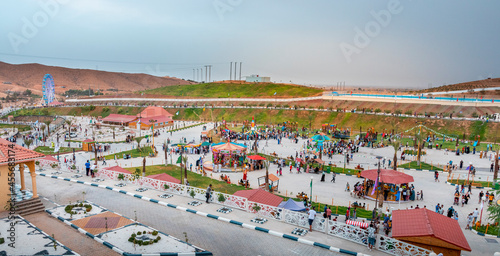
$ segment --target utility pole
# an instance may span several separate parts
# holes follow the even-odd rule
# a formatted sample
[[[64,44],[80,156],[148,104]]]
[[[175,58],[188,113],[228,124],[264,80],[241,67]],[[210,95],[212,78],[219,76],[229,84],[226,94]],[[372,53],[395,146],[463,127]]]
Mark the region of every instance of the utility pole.
[[[193,81],[195,81],[195,69],[193,69]]]
[[[208,82],[211,82],[211,69],[212,65],[207,66],[209,67],[209,75]]]
[[[228,80],[232,80],[232,63],[234,62],[230,62],[230,79]]]
[[[240,62],[240,66],[239,75],[239,79],[241,82],[241,74],[242,66],[242,62]]]
[[[208,80],[208,71],[207,73],[208,69],[208,65],[205,65],[205,82],[209,81]]]
[[[234,67],[234,80],[238,79],[237,78],[236,76],[237,70],[237,62],[234,62],[235,66]]]

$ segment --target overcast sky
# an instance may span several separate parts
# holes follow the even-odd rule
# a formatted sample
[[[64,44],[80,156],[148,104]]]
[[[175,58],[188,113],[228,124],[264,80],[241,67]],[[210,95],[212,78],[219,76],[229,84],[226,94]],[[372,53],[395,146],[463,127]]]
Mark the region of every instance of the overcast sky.
[[[293,0],[280,1],[242,0],[154,0],[135,1],[127,0],[39,0],[5,0],[0,2],[0,61],[11,63],[37,63],[75,68],[86,68],[113,71],[147,73],[161,76],[166,75],[193,80],[193,69],[212,64],[212,80],[229,79],[230,61],[242,62],[242,76],[254,74],[271,77],[271,81],[319,85],[333,85],[344,80],[346,85],[367,86],[413,87],[426,88],[431,84],[435,86],[500,76],[500,1],[469,1],[447,0],[433,1],[319,0],[315,1]]]

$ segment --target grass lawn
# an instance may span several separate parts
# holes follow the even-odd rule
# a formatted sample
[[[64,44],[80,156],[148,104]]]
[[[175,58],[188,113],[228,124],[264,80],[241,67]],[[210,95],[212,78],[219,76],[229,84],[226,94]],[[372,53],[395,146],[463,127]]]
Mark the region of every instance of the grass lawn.
[[[400,168],[418,169],[427,170],[435,170],[442,171],[442,169],[438,167],[431,165],[427,163],[421,162],[421,165],[419,166],[416,161],[412,161],[412,162],[404,164],[397,166]]]
[[[494,236],[498,236],[500,235],[499,230],[499,226],[497,225],[495,226],[489,225],[487,232],[487,234],[494,235]],[[473,229],[484,234],[486,230],[487,225],[482,225],[478,227],[474,226]]]
[[[132,158],[137,157],[149,156],[150,153],[153,153],[153,150],[148,146],[142,146],[142,147],[138,149],[134,149],[113,154],[109,155],[106,155],[105,158],[106,160],[113,159],[114,159],[115,154],[118,160],[119,159],[123,158],[123,154],[130,154]]]
[[[25,125],[15,124],[17,125],[11,124],[0,124],[0,128],[15,128],[13,127],[17,128],[20,132],[28,131],[32,129],[31,128],[29,125]]]
[[[436,144],[442,145],[442,150],[443,150],[447,149],[451,151],[455,151],[456,146],[456,142],[452,141],[446,141],[443,143],[442,139],[438,141],[434,141],[433,144],[434,145],[433,149],[434,149]],[[459,145],[458,148],[461,149],[466,146],[470,146],[472,152],[472,150],[474,141],[469,140],[469,142],[465,144],[462,140],[462,137],[460,137]],[[402,146],[406,146],[407,141],[409,146],[413,146],[414,142],[414,138],[404,138],[400,140]],[[485,151],[487,148],[487,144],[489,143],[478,143],[480,144],[476,146],[476,151]],[[475,123],[472,123],[471,126],[472,130],[475,126]],[[480,133],[484,135],[484,132]],[[427,148],[425,146],[424,150]],[[428,143],[426,143],[427,147]]]
[[[327,205],[332,211],[332,215],[339,215],[345,216],[347,210],[347,206],[343,206]],[[357,208],[356,212],[356,217],[360,218],[364,218],[371,219],[372,217],[372,211],[370,210],[366,210],[358,208]],[[324,211],[325,204],[324,204],[313,202],[312,204],[315,208],[316,206],[316,211],[319,213]],[[298,202],[302,202],[304,201],[297,198],[292,197],[293,200]],[[285,199],[283,200],[286,201],[291,197],[287,197],[278,195],[279,196]],[[352,212],[353,208],[351,208]]]
[[[241,190],[245,190],[245,187],[234,184],[228,184],[225,182],[212,179],[190,171],[187,171],[187,178],[191,186],[205,189],[211,184],[214,191],[222,192],[229,194],[233,194],[237,191]],[[165,173],[180,180],[181,178],[181,174],[180,167],[173,165],[166,165],[168,166],[160,165],[155,165],[153,166],[146,166],[146,176],[163,173]],[[142,172],[142,167],[134,167],[132,168],[124,168],[133,172],[135,172],[136,168],[139,168]],[[237,180],[232,181],[237,183]]]
[[[273,97],[275,92],[277,98],[288,97],[307,97],[321,94],[324,90],[304,86],[268,83],[248,84],[222,83],[205,83],[201,84],[169,86],[143,91],[138,93],[161,95],[205,98],[241,98],[264,97],[269,98]]]
[[[35,151],[44,154],[49,154],[47,155],[56,154],[58,153],[54,152],[54,148],[50,148],[49,146],[37,146],[39,147],[35,148]],[[73,150],[73,148],[64,147],[60,147],[59,153],[65,153],[72,152]]]
[[[473,184],[477,183],[481,185],[479,186],[486,187],[493,187],[493,182],[491,181],[482,181],[474,180],[473,182],[471,178],[469,181],[470,182],[472,181]],[[458,184],[456,179],[453,180],[449,179],[448,182],[455,184],[464,185],[468,185],[467,180],[458,180]]]

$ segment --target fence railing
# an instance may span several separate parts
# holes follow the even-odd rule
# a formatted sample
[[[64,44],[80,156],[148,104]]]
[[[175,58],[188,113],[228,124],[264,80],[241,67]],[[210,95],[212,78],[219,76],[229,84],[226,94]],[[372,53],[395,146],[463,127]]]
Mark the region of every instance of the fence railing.
[[[285,209],[250,201],[246,198],[229,194],[218,192],[213,192],[211,196],[211,201],[215,203],[252,213],[256,213],[263,217],[280,221],[296,226],[309,229],[308,214],[292,211]],[[206,189],[199,188],[170,182],[143,177],[137,178],[135,175],[117,172],[105,169],[98,170],[97,177],[114,180],[118,180],[118,175],[123,174],[123,181],[133,184],[138,185],[157,190],[201,200],[206,200]],[[323,232],[329,235],[341,238],[363,245],[367,245],[368,241],[368,231],[345,223],[334,221],[318,216],[313,221],[312,229],[316,231]],[[399,240],[378,234],[376,248],[391,255],[404,256],[416,255],[419,256],[429,255],[431,251]],[[261,208],[258,213],[253,209],[256,204]],[[224,200],[218,200],[222,196]]]

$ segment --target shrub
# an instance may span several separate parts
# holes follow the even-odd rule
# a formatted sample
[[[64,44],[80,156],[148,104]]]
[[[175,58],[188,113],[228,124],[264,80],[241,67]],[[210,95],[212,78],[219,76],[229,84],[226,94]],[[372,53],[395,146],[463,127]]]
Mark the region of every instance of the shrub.
[[[0,244],[2,244],[6,241],[5,240],[4,238],[0,238]]]
[[[194,191],[195,190],[191,190],[189,194],[192,198],[194,198],[196,194]]]
[[[410,110],[408,110],[404,112],[406,113],[404,114],[408,115],[412,115],[412,111]]]
[[[380,113],[381,111],[380,107],[379,109],[378,107],[377,110],[376,108],[374,112],[376,113]]]
[[[165,190],[169,189],[169,186],[166,184],[164,184],[164,188]]]
[[[392,111],[387,109],[383,111],[387,114],[390,114],[391,112]]]
[[[401,115],[402,114],[402,110],[398,109],[393,112],[397,115]]]
[[[220,193],[218,197],[218,201],[223,203],[227,200],[226,199],[222,193]]]
[[[161,240],[161,236],[159,236],[155,239]]]
[[[124,178],[124,174],[120,173],[117,178],[119,179],[117,180],[123,180]]]
[[[41,163],[38,161],[39,160],[35,161],[35,165],[37,165],[37,166]]]
[[[143,232],[139,231],[138,230],[137,235],[141,235],[142,233]]]
[[[131,237],[135,238],[136,236],[136,234],[134,233],[132,233]]]
[[[477,118],[479,116],[477,112],[473,112],[472,115],[472,117]]]
[[[127,240],[130,242],[134,242],[135,238],[133,237],[131,237]]]
[[[157,232],[156,230],[152,232],[153,237],[154,236],[157,236],[158,234],[158,230]]]

